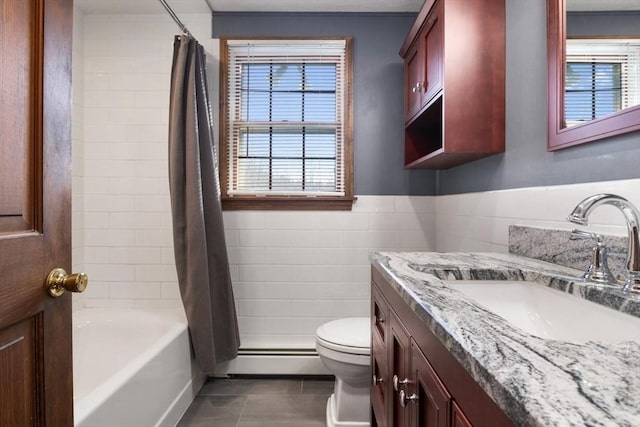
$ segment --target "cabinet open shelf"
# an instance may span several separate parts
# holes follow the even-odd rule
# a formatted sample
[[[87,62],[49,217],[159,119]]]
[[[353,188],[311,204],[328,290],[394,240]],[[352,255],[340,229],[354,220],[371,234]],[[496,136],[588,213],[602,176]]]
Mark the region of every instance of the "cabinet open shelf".
[[[407,168],[420,167],[424,162],[428,162],[441,153],[443,148],[443,125],[442,92],[440,92],[421,114],[415,117],[405,128],[405,164]]]

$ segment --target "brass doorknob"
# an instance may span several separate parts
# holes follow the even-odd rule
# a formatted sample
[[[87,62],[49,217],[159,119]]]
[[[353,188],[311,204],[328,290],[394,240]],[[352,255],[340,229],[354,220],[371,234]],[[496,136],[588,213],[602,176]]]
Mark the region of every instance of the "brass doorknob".
[[[53,297],[60,297],[66,290],[72,292],[83,292],[86,288],[88,284],[88,277],[85,273],[67,274],[65,270],[61,268],[55,268],[48,275],[45,285],[49,294]]]

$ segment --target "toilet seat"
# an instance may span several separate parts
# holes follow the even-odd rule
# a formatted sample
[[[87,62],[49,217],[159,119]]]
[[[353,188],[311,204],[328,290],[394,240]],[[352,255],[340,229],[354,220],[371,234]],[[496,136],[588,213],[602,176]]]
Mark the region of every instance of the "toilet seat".
[[[370,320],[367,316],[360,318],[348,318],[335,320],[322,325],[316,330],[316,340],[317,344],[328,349],[343,353],[358,355],[370,355]]]
[[[341,353],[356,355],[369,356],[370,354],[370,347],[357,347],[341,345],[324,340],[316,336],[316,344],[321,347]]]

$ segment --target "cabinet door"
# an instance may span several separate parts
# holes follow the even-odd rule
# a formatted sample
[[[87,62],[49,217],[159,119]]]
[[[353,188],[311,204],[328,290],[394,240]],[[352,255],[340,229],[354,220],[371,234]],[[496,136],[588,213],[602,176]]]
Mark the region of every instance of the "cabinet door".
[[[414,342],[411,343],[412,364],[412,369],[415,383],[413,389],[415,394],[411,395],[413,408],[413,421],[411,425],[421,427],[448,427],[451,401],[451,397],[426,358]]]
[[[438,1],[433,7],[412,47],[408,51],[404,61],[405,99],[405,123],[410,120],[442,89],[443,43],[442,1]]]
[[[400,321],[392,310],[390,310],[389,323],[389,365],[391,369],[392,385],[392,399],[389,423],[394,427],[401,427],[410,426],[410,408],[403,405],[400,399],[400,393],[402,390],[406,394],[411,386],[410,372],[411,352],[411,345],[410,336]]]
[[[388,427],[389,399],[391,395],[391,379],[389,373],[387,344],[386,344],[388,333],[388,324],[389,308],[387,303],[376,288],[372,285],[371,299],[372,297],[371,312],[372,316],[371,323],[371,355],[372,377],[371,397],[372,415],[373,426],[382,427]]]
[[[440,0],[434,5],[432,10],[428,16],[423,29],[420,34],[420,43],[422,50],[421,56],[423,61],[422,68],[422,75],[420,80],[421,94],[421,105],[425,105],[442,89],[443,59],[443,26],[442,1]]]
[[[472,427],[472,425],[454,400],[452,403],[452,424],[451,422],[452,427]]]
[[[423,65],[424,61],[422,55],[423,50],[422,45],[422,40],[418,39],[410,50],[405,58],[404,66],[405,98],[405,122],[408,122],[420,109],[422,105],[422,90],[421,86],[423,81]]]
[[[390,386],[391,381],[390,379],[387,359],[386,348],[375,335],[372,338],[371,366],[372,368],[372,385],[370,395],[372,411],[372,418],[376,427],[388,427],[387,419],[388,413],[388,400],[391,395]]]

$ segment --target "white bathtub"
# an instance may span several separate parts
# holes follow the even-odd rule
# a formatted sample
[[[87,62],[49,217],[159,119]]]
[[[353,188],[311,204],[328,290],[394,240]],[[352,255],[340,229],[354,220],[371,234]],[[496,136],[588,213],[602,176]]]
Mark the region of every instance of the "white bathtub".
[[[74,413],[75,425],[79,427],[118,427],[174,426],[191,402],[202,385],[204,379],[192,362],[187,328],[184,313],[177,310],[147,311],[114,309],[83,309],[73,313]]]

